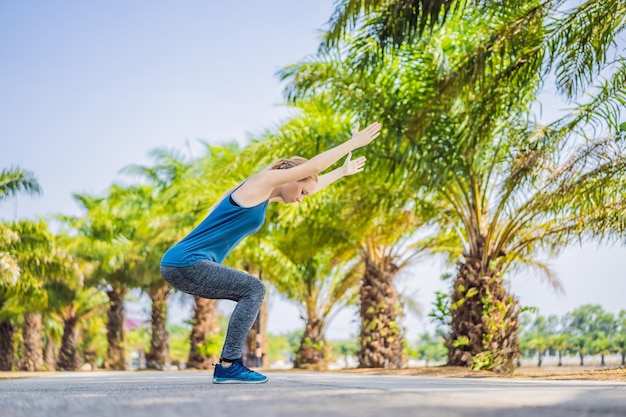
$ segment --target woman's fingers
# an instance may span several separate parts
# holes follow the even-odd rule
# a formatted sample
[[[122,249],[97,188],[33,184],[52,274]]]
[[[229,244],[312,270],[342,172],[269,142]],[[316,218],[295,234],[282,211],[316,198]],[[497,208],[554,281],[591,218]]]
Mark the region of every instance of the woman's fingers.
[[[382,125],[378,122],[376,122],[372,123],[365,128],[364,127],[363,131],[359,131],[359,123],[357,122],[354,129],[353,130],[353,134],[361,132],[365,132],[371,135],[373,134],[377,134],[380,130]]]
[[[379,136],[381,127],[380,123],[374,122],[369,125],[364,129],[362,131],[358,131],[359,124],[357,122],[354,131],[353,129],[352,138],[358,143],[358,147],[364,146],[368,144],[372,141]]]
[[[359,157],[353,161],[355,173],[363,172],[366,159],[365,157]]]
[[[372,133],[375,133],[380,131],[381,127],[380,123],[376,122],[375,122],[367,126],[365,130]]]
[[[376,122],[374,122],[364,129],[362,132],[367,138],[368,143],[370,142],[380,135],[380,131],[381,127],[380,123]]]

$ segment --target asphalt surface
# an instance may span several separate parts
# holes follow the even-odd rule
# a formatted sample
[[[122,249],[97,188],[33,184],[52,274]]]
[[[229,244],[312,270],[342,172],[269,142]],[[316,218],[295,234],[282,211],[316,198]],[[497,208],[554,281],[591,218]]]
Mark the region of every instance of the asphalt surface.
[[[532,417],[573,416],[626,416],[626,382],[544,381],[491,378],[434,378],[410,376],[384,376],[330,373],[266,372],[270,379],[267,383],[256,385],[216,385],[211,383],[212,372],[79,372],[0,380],[0,417],[126,417],[173,417],[194,416],[254,417],[293,416],[299,417],[326,416],[392,417],[399,416],[497,416]]]

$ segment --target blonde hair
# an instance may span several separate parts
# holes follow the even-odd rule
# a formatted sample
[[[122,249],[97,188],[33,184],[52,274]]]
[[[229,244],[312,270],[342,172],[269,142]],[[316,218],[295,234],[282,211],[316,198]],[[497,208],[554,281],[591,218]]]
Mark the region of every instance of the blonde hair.
[[[308,159],[298,156],[293,156],[287,159],[283,158],[276,161],[271,164],[267,169],[271,170],[278,169],[287,169],[304,164]],[[312,175],[298,180],[299,182],[310,181],[318,182],[318,177],[317,173]]]

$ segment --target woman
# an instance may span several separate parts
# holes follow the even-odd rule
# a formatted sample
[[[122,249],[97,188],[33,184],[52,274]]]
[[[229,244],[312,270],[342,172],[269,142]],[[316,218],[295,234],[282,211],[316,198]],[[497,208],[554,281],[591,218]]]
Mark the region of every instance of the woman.
[[[221,264],[229,252],[245,237],[259,230],[263,224],[268,202],[296,203],[301,201],[305,196],[312,195],[342,177],[362,172],[365,161],[364,156],[351,161],[351,151],[367,145],[380,134],[380,123],[373,123],[360,132],[356,126],[351,139],[308,160],[301,158],[281,160],[269,169],[250,177],[223,198],[202,222],[184,238],[165,253],[161,261],[161,272],[165,280],[175,288],[189,294],[210,299],[228,299],[238,302],[231,316],[220,361],[215,367],[213,383],[262,383],[268,381],[266,376],[250,370],[243,365],[242,356],[245,339],[257,316],[265,294],[265,288],[260,280],[248,274],[225,266]],[[347,157],[343,166],[318,178],[318,174],[346,155]]]

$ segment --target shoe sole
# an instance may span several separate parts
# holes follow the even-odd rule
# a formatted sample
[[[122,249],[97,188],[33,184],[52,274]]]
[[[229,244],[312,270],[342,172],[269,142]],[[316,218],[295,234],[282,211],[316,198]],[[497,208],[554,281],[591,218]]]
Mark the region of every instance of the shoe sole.
[[[259,384],[264,383],[268,381],[268,379],[257,381],[242,380],[232,379],[221,379],[213,378],[213,383],[216,384]]]

